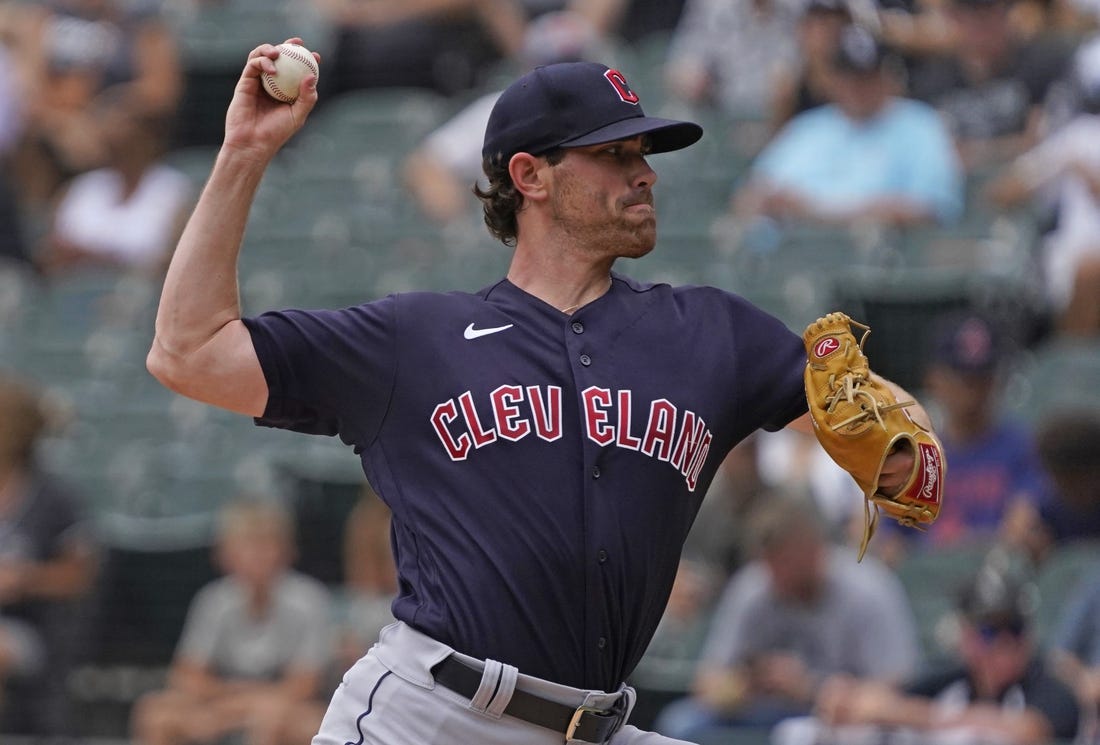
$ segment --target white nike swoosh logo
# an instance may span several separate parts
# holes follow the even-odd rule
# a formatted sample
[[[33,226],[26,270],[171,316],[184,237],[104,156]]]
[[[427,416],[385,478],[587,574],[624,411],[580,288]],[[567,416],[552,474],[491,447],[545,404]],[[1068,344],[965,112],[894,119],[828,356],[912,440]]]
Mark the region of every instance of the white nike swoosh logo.
[[[513,327],[513,324],[490,328],[480,329],[475,329],[472,322],[464,331],[463,335],[465,339],[470,340],[502,331]]]

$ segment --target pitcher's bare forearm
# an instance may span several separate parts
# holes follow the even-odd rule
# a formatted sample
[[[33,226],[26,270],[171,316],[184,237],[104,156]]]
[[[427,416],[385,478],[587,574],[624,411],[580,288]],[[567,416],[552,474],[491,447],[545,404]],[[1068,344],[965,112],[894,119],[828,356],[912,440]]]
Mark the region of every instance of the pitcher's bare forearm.
[[[260,416],[266,408],[268,389],[248,331],[241,320],[237,273],[237,261],[250,208],[265,170],[280,148],[302,127],[317,100],[317,74],[305,76],[293,104],[275,100],[264,92],[260,79],[263,74],[276,74],[275,61],[281,53],[277,45],[262,44],[250,52],[226,114],[225,138],[209,180],[183,232],[166,274],[156,322],[155,337],[147,359],[147,368],[165,386],[187,397],[251,416]],[[295,36],[285,42],[300,45],[303,41]]]
[[[237,274],[237,261],[251,205],[265,168],[264,164],[223,148],[193,213],[186,225],[167,271],[156,322],[156,341],[163,351],[173,357],[185,356],[207,343],[214,334],[228,323],[241,318]]]
[[[189,397],[253,416],[261,414],[266,401],[266,385],[261,396],[256,384],[263,381],[246,328],[242,325],[237,272],[237,261],[252,201],[267,163],[229,148],[222,148],[208,182],[183,233],[167,271],[156,320],[156,333],[148,362],[150,371],[169,388]]]

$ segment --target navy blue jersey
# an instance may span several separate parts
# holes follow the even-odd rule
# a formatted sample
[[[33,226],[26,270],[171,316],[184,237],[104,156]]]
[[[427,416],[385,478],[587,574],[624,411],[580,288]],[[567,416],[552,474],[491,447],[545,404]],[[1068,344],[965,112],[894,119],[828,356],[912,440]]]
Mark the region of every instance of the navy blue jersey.
[[[344,310],[272,312],[246,320],[271,393],[260,424],[340,437],[360,454],[367,479],[393,510],[393,541],[400,582],[394,616],[466,654],[514,664],[522,672],[572,686],[614,690],[637,665],[663,613],[686,535],[717,467],[731,447],[757,428],[777,429],[807,410],[801,378],[806,359],[801,340],[778,321],[736,296],[713,288],[648,285],[615,275],[609,292],[569,317],[505,280],[478,293],[406,293]]]

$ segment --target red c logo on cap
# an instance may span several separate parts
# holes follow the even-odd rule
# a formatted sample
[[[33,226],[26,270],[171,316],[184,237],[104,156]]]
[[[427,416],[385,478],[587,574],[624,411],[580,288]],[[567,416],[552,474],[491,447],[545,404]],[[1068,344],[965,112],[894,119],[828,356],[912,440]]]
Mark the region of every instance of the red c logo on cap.
[[[619,97],[625,102],[635,105],[639,103],[639,97],[630,88],[624,76],[619,71],[612,69],[608,69],[604,74],[605,78],[609,81]]]
[[[813,350],[815,356],[819,358],[823,358],[836,351],[840,348],[839,340],[835,337],[826,337],[818,341]]]

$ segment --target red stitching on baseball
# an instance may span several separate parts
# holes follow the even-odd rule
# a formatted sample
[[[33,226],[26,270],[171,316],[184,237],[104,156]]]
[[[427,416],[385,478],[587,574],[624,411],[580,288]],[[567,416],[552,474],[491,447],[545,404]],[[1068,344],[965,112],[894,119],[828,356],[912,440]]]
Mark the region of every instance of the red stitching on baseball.
[[[268,85],[269,90],[280,100],[284,102],[291,102],[292,100],[288,93],[282,90],[274,80],[273,76],[265,73],[265,79]]]
[[[317,66],[316,61],[311,55],[305,54],[296,46],[279,46],[281,55],[289,56],[305,64],[314,75],[319,74],[319,70]]]
[[[313,75],[319,76],[319,70],[315,58],[310,54],[303,53],[298,46],[279,45],[280,56],[289,57],[305,64]],[[280,100],[287,103],[292,102],[297,98],[280,88],[271,74],[264,72],[264,79],[272,93]]]

